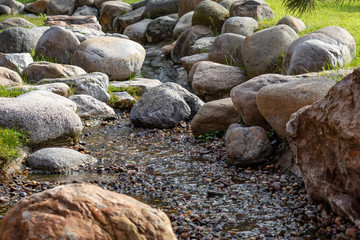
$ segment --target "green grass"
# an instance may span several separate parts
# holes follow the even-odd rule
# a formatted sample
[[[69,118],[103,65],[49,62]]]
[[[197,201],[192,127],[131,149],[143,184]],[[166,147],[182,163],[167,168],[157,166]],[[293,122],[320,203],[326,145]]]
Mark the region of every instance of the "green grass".
[[[115,87],[111,85],[109,85],[108,91],[110,94],[114,92],[126,92],[136,99],[138,101],[141,97],[143,93],[141,87],[132,86],[122,87]]]
[[[19,152],[20,148],[26,144],[27,140],[27,134],[25,134],[19,131],[12,129],[0,128],[0,168],[2,168],[8,165],[9,164],[19,156]]]
[[[25,92],[21,89],[16,88],[12,89],[8,89],[10,88],[6,86],[0,86],[0,97],[4,97],[11,98],[16,97],[24,93]]]
[[[19,17],[23,18],[32,23],[36,25],[37,26],[45,26],[45,19],[41,17],[27,17],[24,15],[0,15],[0,21],[4,21],[2,20],[12,17]]]
[[[349,64],[345,67],[356,67],[360,65],[360,31],[358,30],[360,26],[360,1],[354,1],[354,3],[350,5],[346,3],[342,5],[328,4],[319,4],[315,10],[311,12],[307,12],[300,16],[295,15],[290,12],[287,12],[281,1],[277,0],[266,0],[274,12],[275,18],[271,20],[266,20],[259,23],[259,28],[262,29],[268,27],[274,26],[280,19],[287,15],[292,15],[297,17],[301,19],[305,24],[307,28],[304,32],[300,33],[300,36],[304,35],[327,26],[339,26],[345,29],[354,37],[356,44],[357,51],[356,58]]]

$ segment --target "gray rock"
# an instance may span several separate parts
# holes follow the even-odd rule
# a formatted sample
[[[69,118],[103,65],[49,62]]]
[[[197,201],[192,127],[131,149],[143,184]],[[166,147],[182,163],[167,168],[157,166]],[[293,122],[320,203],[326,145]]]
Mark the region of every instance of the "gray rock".
[[[6,19],[5,19],[0,22],[0,30],[6,29],[8,28],[15,27],[32,28],[37,26],[35,25],[23,18],[17,17],[11,17]]]
[[[59,173],[68,172],[74,170],[78,170],[81,166],[93,164],[97,162],[97,159],[89,155],[81,153],[75,150],[64,148],[45,148],[35,152],[29,156],[27,160],[27,164],[34,170],[39,170],[47,172],[55,173]]]
[[[140,0],[142,1],[134,2],[132,5],[133,9],[135,10],[140,8],[145,7],[148,1],[149,0]]]
[[[136,78],[133,79],[128,81],[111,81],[110,84],[111,86],[119,88],[132,87],[140,88],[142,93],[148,91],[150,88],[155,87],[156,87],[162,84],[159,80],[155,79]]]
[[[41,35],[40,33],[31,29],[23,28],[19,27],[16,27],[12,28],[6,29],[0,33],[0,52],[5,53],[16,53],[31,52],[35,47]]]
[[[201,38],[196,40],[194,44],[191,46],[191,50],[192,54],[207,53],[209,52],[215,40],[215,37],[203,37]]]
[[[11,86],[18,85],[22,84],[22,80],[18,73],[14,71],[4,67],[0,67],[0,86]]]
[[[0,14],[3,15],[11,15],[11,8],[7,6],[3,5],[0,4]]]
[[[239,34],[244,36],[248,36],[254,33],[258,26],[257,22],[254,18],[250,17],[242,17],[234,16],[226,20],[222,27],[221,32],[222,33],[232,33]]]
[[[96,99],[88,95],[84,95],[80,94],[82,95],[73,95],[68,98],[72,101],[75,102],[78,107],[78,111],[76,113],[83,119],[112,119],[116,118],[116,114],[112,108],[107,105],[107,104]]]
[[[85,6],[78,7],[74,13],[73,12],[72,16],[86,16],[91,15],[96,17],[99,18],[100,14],[98,9],[94,7],[90,6],[89,6],[83,5]]]
[[[177,14],[170,14],[172,15],[162,16],[157,18],[153,20],[147,25],[146,36],[148,42],[151,43],[157,43],[169,38],[172,38],[173,34],[173,30],[176,24],[177,20]]]
[[[176,24],[173,31],[173,38],[176,39],[180,36],[181,33],[188,29],[192,26],[192,20],[193,14],[194,12],[192,11],[185,14],[179,18],[179,19]]]
[[[122,110],[127,110],[131,109],[136,102],[136,99],[126,92],[115,92],[113,93],[118,99],[118,100],[115,104],[114,108]]]
[[[120,1],[105,1],[101,6],[100,14],[100,18],[99,20],[101,24],[102,28],[102,30],[106,32],[111,31],[113,31],[112,27],[113,21],[115,17],[120,16],[132,11],[131,5],[127,3]]]
[[[207,61],[208,59],[208,53],[203,53],[199,54],[195,54],[190,56],[188,56],[181,58],[181,61],[182,65],[189,75],[189,73],[193,65],[198,62],[203,61]]]
[[[118,21],[120,25],[123,30],[127,28],[129,26],[136,23],[141,21],[142,19],[142,15],[144,11],[145,7],[142,7],[127,13],[123,15],[119,16],[117,21]]]
[[[275,18],[272,10],[268,4],[263,0],[243,0],[241,1],[234,1],[230,8],[230,13],[231,17],[237,16],[244,17],[251,17],[257,20],[261,21],[262,20]]]
[[[37,85],[22,85],[14,87],[15,88],[23,89],[21,90],[25,93],[30,91],[37,90],[48,91],[57,94],[61,96],[67,97],[69,95],[70,87],[64,83],[49,83],[51,84]]]
[[[64,83],[71,87],[71,91],[75,92],[75,94],[86,94],[91,96],[103,102],[107,102],[110,98],[110,96],[107,92],[109,81],[107,75],[99,72],[95,72],[93,73],[76,76],[64,78],[58,78],[44,79],[38,82],[38,84],[57,83]]]
[[[71,16],[75,11],[77,6],[77,1],[75,0],[50,0],[49,4],[48,5],[47,14],[50,15],[67,15]]]
[[[35,54],[36,57],[42,57],[49,58],[55,60],[60,63],[70,64],[72,56],[77,48],[80,44],[79,40],[76,37],[73,33],[63,28],[56,27],[52,27],[43,34],[36,45]]]
[[[146,4],[146,6],[142,16],[144,17],[142,18],[148,18],[155,19],[155,18],[171,14],[176,13],[178,12],[179,4],[180,0],[149,0]]]
[[[14,15],[20,14],[23,13],[24,9],[24,5],[21,3],[15,0],[0,0],[0,5],[6,6],[10,8],[11,10],[11,14]]]
[[[147,27],[152,20],[150,19],[144,19],[139,22],[131,25],[125,28],[123,34],[127,36],[132,40],[142,44],[145,44],[147,40],[146,37],[146,33]]]
[[[201,100],[178,85],[174,83],[166,83],[156,87],[155,87],[144,93],[143,97],[134,105],[130,113],[130,120],[136,127],[155,128],[171,128],[176,126],[180,121],[189,119],[194,116],[203,103]]]
[[[262,30],[251,35],[246,37],[243,43],[242,50],[243,61],[248,74],[251,78],[262,74],[280,72],[281,70],[281,59],[282,55],[288,48],[298,37],[296,33],[293,29],[286,25],[277,25],[277,26]]]
[[[269,159],[272,154],[273,149],[267,136],[266,131],[262,128],[257,126],[251,127],[244,127],[238,124],[232,124],[226,134],[225,140],[226,142],[226,154],[227,162],[231,165],[239,166],[244,167],[264,162]]]
[[[18,99],[0,98],[0,127],[11,128],[17,127],[18,129],[29,133],[30,143],[31,146],[36,148],[44,146],[51,146],[67,144],[75,138],[79,136],[82,130],[82,124],[80,119],[76,114],[76,113],[69,108],[53,102],[50,103],[41,101],[25,101]]]
[[[97,30],[93,28],[89,27],[84,27],[70,26],[66,26],[65,29],[71,31],[76,37],[79,41],[80,42],[82,42],[88,39],[96,38],[102,36],[106,35],[105,34],[103,31]]]
[[[280,19],[276,24],[277,25],[283,24],[287,25],[293,29],[298,33],[303,31],[307,28],[306,27],[302,20],[293,16],[286,15],[286,16]]]
[[[21,75],[22,73],[24,68],[25,68],[34,61],[30,53],[4,53],[6,54],[0,53],[0,66],[2,66],[10,69],[14,71],[18,71]]]

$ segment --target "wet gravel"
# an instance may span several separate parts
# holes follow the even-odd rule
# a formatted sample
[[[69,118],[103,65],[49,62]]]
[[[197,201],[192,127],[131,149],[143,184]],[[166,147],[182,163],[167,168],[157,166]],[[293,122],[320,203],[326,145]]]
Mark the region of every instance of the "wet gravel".
[[[9,182],[0,184],[0,222],[7,209],[22,198],[58,185],[74,182],[90,182],[110,190],[126,194],[161,209],[167,213],[179,239],[324,239],[359,239],[360,233],[351,222],[336,215],[325,204],[314,204],[308,198],[301,180],[293,175],[276,169],[271,161],[263,165],[250,168],[238,168],[226,165],[224,140],[220,137],[211,142],[204,142],[193,139],[188,123],[183,123],[174,129],[164,130],[149,130],[132,128],[127,112],[119,113],[119,120],[104,122],[97,126],[86,128],[78,144],[72,148],[90,154],[100,160],[96,166],[84,167],[81,171],[62,175],[48,175],[33,173],[29,169]]]

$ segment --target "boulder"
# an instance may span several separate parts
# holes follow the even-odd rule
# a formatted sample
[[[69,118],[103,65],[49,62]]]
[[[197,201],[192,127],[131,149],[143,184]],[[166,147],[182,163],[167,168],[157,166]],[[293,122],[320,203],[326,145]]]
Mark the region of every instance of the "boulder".
[[[39,90],[51,92],[61,96],[67,97],[69,95],[70,87],[64,83],[48,83],[50,84],[38,85],[21,85],[13,87],[14,88],[18,88],[22,90],[25,93],[30,91]]]
[[[208,59],[208,53],[203,53],[199,54],[195,54],[190,56],[188,56],[181,58],[181,61],[182,65],[187,72],[189,75],[189,73],[191,69],[194,64],[200,61],[207,61]]]
[[[177,16],[176,14],[172,14],[170,15],[162,16],[157,18],[153,20],[147,25],[146,34],[147,41],[150,43],[157,43],[163,41],[167,39],[171,39],[173,35],[173,30],[176,24],[177,20]]]
[[[125,29],[129,26],[136,23],[140,22],[142,19],[142,15],[144,11],[145,7],[142,7],[127,13],[123,15],[119,16],[117,20],[123,31]]]
[[[192,54],[206,53],[210,53],[209,52],[215,40],[215,37],[203,37],[201,38],[196,40],[194,44],[191,46],[191,50]]]
[[[0,14],[3,15],[11,15],[11,8],[7,6],[3,5],[0,4]]]
[[[171,58],[174,63],[180,63],[180,60],[182,57],[192,55],[191,47],[196,41],[198,39],[205,37],[211,37],[214,35],[212,31],[208,28],[202,25],[196,25],[183,32],[178,38],[176,42],[176,44],[171,53]]]
[[[145,9],[142,15],[144,19],[145,18],[148,18],[155,19],[155,18],[171,14],[176,13],[178,12],[179,4],[180,0],[149,0],[146,4]]]
[[[82,130],[82,124],[80,119],[73,110],[60,104],[53,102],[45,102],[41,100],[27,101],[21,100],[23,99],[0,98],[0,127],[7,128],[12,128],[16,127],[18,129],[29,133],[30,147],[37,148],[45,146],[57,146],[69,143],[79,136]]]
[[[81,28],[81,30],[84,30],[84,28],[86,32],[88,28],[92,28],[94,30],[101,31],[101,26],[98,21],[96,17],[97,16],[72,16],[58,15],[56,16],[48,16],[46,21],[46,25],[51,26],[61,26],[65,27],[69,29],[69,27],[74,27]]]
[[[130,40],[112,37],[99,37],[97,38],[87,40],[81,43],[77,50],[76,50],[72,60],[73,64],[81,67],[88,72],[100,71],[108,75],[111,80],[125,80],[139,72],[145,58],[145,49],[139,44]]]
[[[95,0],[78,0],[77,5],[78,3],[78,7],[88,6],[92,6],[96,8],[95,5]]]
[[[75,51],[80,44],[79,40],[76,37],[72,32],[60,27],[52,27],[43,34],[37,43],[35,51],[35,56],[41,58],[48,58],[56,61],[60,63],[69,64],[71,63],[71,59]]]
[[[286,16],[280,19],[276,24],[277,25],[283,24],[287,25],[297,32],[298,34],[306,29],[306,27],[303,21],[300,19],[293,16],[286,15]]]
[[[358,129],[360,128],[360,111],[358,103],[360,100],[359,94],[360,90],[360,69],[356,68],[353,73],[348,75],[343,79],[335,84],[324,98],[310,106],[301,109],[293,115],[287,125],[287,138],[294,153],[296,161],[300,168],[307,192],[312,199],[318,201],[325,201],[329,203],[334,211],[341,216],[345,216],[358,225],[360,220],[360,195],[359,191],[360,177],[360,172],[358,159],[360,154],[360,137]]]
[[[239,124],[234,124],[229,127],[226,133],[225,139],[226,143],[226,157],[227,161],[230,165],[234,165],[240,167],[246,167],[252,165],[261,163],[266,161],[272,156],[273,149],[267,136],[266,131],[262,128],[258,126],[249,127],[245,127]]]
[[[225,132],[231,124],[236,123],[240,120],[239,116],[230,98],[225,98],[219,100],[211,101],[204,104],[199,110],[191,122],[191,130],[195,137],[197,137],[206,133],[218,130],[219,131]]]
[[[201,2],[204,0],[180,0],[178,13],[178,17],[180,18],[187,13],[195,10],[196,6]]]
[[[11,86],[18,85],[22,84],[22,80],[18,73],[5,67],[0,67],[0,86]]]
[[[130,110],[136,102],[136,99],[126,92],[113,92],[114,96],[116,96],[117,100],[113,107],[117,109],[124,110]]]
[[[326,95],[329,90],[335,83],[330,79],[326,77],[310,77],[303,79],[297,80],[286,83],[274,84],[261,88],[257,94],[256,99],[256,103],[259,110],[264,117],[279,136],[284,137],[286,134],[286,124],[289,120],[291,115],[306,105],[310,105],[317,101],[322,99]]]
[[[72,25],[68,26],[65,27],[65,28],[73,33],[79,41],[81,43],[89,39],[95,38],[106,35],[104,32],[100,31],[90,27],[79,27]]]
[[[151,88],[156,87],[162,84],[159,80],[155,79],[138,78],[134,78],[134,79],[127,81],[112,81],[111,80],[110,85],[117,88],[124,88],[128,87],[133,88],[131,87],[140,88],[142,93],[147,91]]]
[[[25,6],[25,11],[36,14],[46,14],[47,10],[50,0],[37,0],[37,1],[29,3],[28,2]]]
[[[82,94],[78,95],[73,95],[68,98],[72,101],[75,102],[78,107],[78,111],[76,112],[79,116],[80,118],[85,119],[112,119],[116,118],[116,114],[112,108],[107,105],[107,104],[96,99],[88,95],[85,95]]]
[[[81,153],[75,150],[64,148],[45,148],[32,153],[26,161],[32,170],[38,170],[46,172],[55,173],[60,173],[67,172],[75,170],[78,170],[81,166],[88,165],[92,164],[97,162],[97,159],[89,155]]]
[[[101,5],[100,16],[100,20],[99,18],[102,28],[102,30],[106,32],[108,31],[112,31],[112,23],[114,19],[116,16],[120,16],[132,11],[131,5],[127,3],[120,1],[106,1]]]
[[[64,83],[68,85],[71,89],[71,91],[77,94],[86,94],[91,96],[103,102],[107,102],[110,98],[110,96],[107,92],[108,87],[109,83],[109,79],[106,74],[104,74],[99,72],[95,72],[90,74],[85,74],[77,76],[73,76],[65,78],[57,78],[43,79],[36,84],[59,83]]]
[[[204,25],[208,27],[213,31],[218,33],[222,32],[221,31],[222,26],[226,20],[230,17],[229,11],[225,8],[219,4],[210,0],[204,0],[196,6],[193,16],[192,21],[192,25]]]
[[[233,33],[241,35],[246,37],[254,33],[258,26],[257,22],[254,18],[250,17],[242,17],[234,16],[226,20],[222,27],[221,31],[222,35],[224,33]]]
[[[23,13],[24,9],[24,5],[20,2],[15,0],[0,0],[0,5],[6,6],[10,8],[11,12],[10,14],[13,15],[15,15]]]
[[[282,64],[283,66],[282,73],[291,75],[309,72],[317,72],[326,69],[330,69],[338,67],[343,67],[345,64],[350,63],[356,54],[356,46],[354,38],[343,28],[336,26],[329,26],[305,35],[293,42],[286,52]]]
[[[244,66],[242,55],[242,45],[244,41],[245,37],[238,34],[230,33],[224,33],[215,38],[215,40],[210,49],[208,57],[208,60],[211,61],[222,64],[230,65],[240,67]]]
[[[35,25],[23,18],[17,17],[10,17],[5,19],[0,22],[0,30],[6,29],[8,28],[15,27],[32,28],[37,26]]]
[[[243,43],[242,50],[243,60],[246,70],[250,77],[254,77],[263,74],[268,73],[281,72],[281,60],[282,55],[288,48],[298,37],[296,33],[293,29],[286,25],[277,25],[277,26],[265,29],[246,37]]]
[[[111,191],[105,190],[95,185],[85,184],[72,184],[57,187],[28,197],[19,202],[11,209],[7,213],[3,220],[0,230],[0,238],[5,239],[43,239],[66,239],[70,236],[75,239],[127,239],[131,240],[140,239],[165,240],[176,240],[170,221],[163,211],[155,209],[128,196]]]
[[[73,12],[72,16],[95,16],[97,18],[101,17],[100,16],[99,10],[95,7],[84,5],[85,6],[78,7],[74,13]]]
[[[148,0],[140,0],[140,1],[132,3],[132,6],[134,10],[144,7],[145,7],[148,2]]]
[[[263,0],[244,0],[242,1],[234,1],[230,8],[230,16],[232,17],[236,16],[243,17],[250,17],[260,21],[267,19],[271,19],[275,17],[272,10],[268,4]]]
[[[21,75],[22,73],[24,68],[25,68],[34,61],[30,53],[0,53],[0,66],[5,67],[14,71],[18,71]]]
[[[86,71],[79,67],[71,65],[61,64],[42,61],[43,62],[36,62],[32,63],[25,68],[23,72],[23,74],[30,83],[34,83],[46,78],[64,78],[86,74]]]
[[[173,30],[173,38],[176,39],[180,36],[181,33],[188,29],[192,26],[192,20],[193,14],[194,12],[192,11],[185,14],[180,18],[178,20]]]
[[[23,28],[19,27],[14,27],[12,28],[6,29],[0,33],[0,52],[3,53],[19,53],[30,52],[35,49],[36,45],[38,41],[41,36],[41,33],[32,29]]]
[[[166,83],[153,88],[143,94],[142,98],[132,107],[130,114],[130,119],[135,127],[154,128],[174,128],[181,120],[188,120],[192,119],[203,104],[203,103],[200,99],[183,88],[179,85],[174,83]]]
[[[123,34],[129,37],[129,39],[130,39],[141,44],[145,44],[147,41],[146,37],[146,33],[147,27],[152,20],[150,19],[144,19],[139,22],[131,25],[125,28]]]
[[[77,7],[77,0],[50,0],[48,6],[47,11],[47,15],[72,15],[75,11]]]
[[[234,87],[246,81],[247,77],[245,71],[233,66],[231,66],[215,63],[208,61],[201,61],[197,67],[193,76],[192,85],[195,94],[201,98],[207,101],[215,100],[228,97],[230,96],[230,90]]]

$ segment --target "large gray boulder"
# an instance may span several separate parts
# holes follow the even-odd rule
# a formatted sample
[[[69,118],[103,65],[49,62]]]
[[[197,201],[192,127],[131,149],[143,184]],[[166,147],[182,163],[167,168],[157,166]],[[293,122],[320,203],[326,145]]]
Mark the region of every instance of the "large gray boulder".
[[[50,15],[72,15],[75,11],[77,7],[77,1],[75,0],[50,0],[49,4],[48,2],[47,14]]]
[[[145,49],[139,44],[130,40],[113,37],[99,37],[97,38],[87,40],[81,43],[73,56],[72,63],[83,68],[88,72],[100,71],[108,75],[111,80],[125,80],[139,72],[145,58]]]
[[[261,21],[262,20],[275,18],[272,10],[268,4],[263,0],[243,0],[241,1],[234,1],[230,8],[230,13],[231,17],[237,16],[244,17],[251,17],[257,20]]]
[[[158,17],[167,15],[171,14],[179,12],[178,11],[180,0],[148,0],[146,4],[145,9],[142,15],[144,19],[145,18],[149,18],[154,19]]]
[[[250,17],[242,17],[234,16],[226,20],[222,27],[221,32],[222,33],[233,33],[238,34],[243,36],[247,36],[253,34],[255,30],[256,30],[258,26],[257,22],[254,18]]]
[[[0,66],[8,68],[14,71],[18,71],[21,75],[22,73],[24,68],[26,68],[29,64],[33,63],[33,59],[30,53],[0,53]]]
[[[282,64],[283,66],[282,73],[291,75],[309,72],[317,72],[326,69],[330,69],[338,67],[342,67],[346,64],[352,61],[356,54],[356,44],[354,39],[349,32],[342,28],[337,26],[329,26],[303,36],[293,42],[286,52]]]
[[[0,0],[0,5],[2,5],[8,7],[10,9],[10,13],[11,15],[15,15],[23,13],[24,9],[24,5],[20,2],[15,0]]]
[[[74,170],[78,170],[81,166],[93,164],[97,162],[97,159],[89,155],[81,153],[75,150],[64,148],[45,148],[35,152],[31,154],[27,160],[27,164],[34,170],[38,170],[53,173],[59,173],[68,172]]]
[[[255,33],[245,38],[242,48],[242,52],[244,64],[247,71],[250,77],[254,77],[263,74],[268,73],[281,72],[281,59],[282,55],[289,47],[298,37],[296,33],[293,29],[286,25],[277,25],[277,26],[265,29]]]
[[[180,36],[181,33],[188,29],[192,26],[192,20],[193,14],[194,12],[192,11],[185,14],[180,18],[178,20],[174,28],[173,33],[173,38],[176,39]]]
[[[60,104],[52,102],[47,102],[35,100],[36,101],[26,101],[19,99],[0,98],[0,127],[7,128],[16,128],[24,131],[29,134],[30,146],[37,148],[45,146],[55,146],[67,144],[75,138],[79,136],[82,130],[82,124],[80,119],[73,110]]]
[[[189,120],[193,117],[203,104],[203,103],[200,99],[183,88],[179,85],[174,83],[166,83],[156,87],[155,87],[144,93],[142,97],[132,108],[130,114],[130,119],[135,127],[154,128],[171,128],[176,126],[181,120]]]
[[[16,27],[12,28],[6,29],[0,33],[0,52],[5,53],[19,53],[30,52],[35,49],[37,43],[42,34],[39,32],[32,29],[23,28],[19,27]]]
[[[150,43],[157,43],[162,41],[166,39],[171,39],[173,35],[173,30],[176,24],[177,20],[177,16],[176,14],[172,14],[170,15],[162,16],[157,18],[153,20],[147,25],[146,34],[147,41]]]

